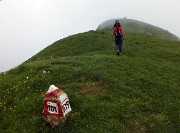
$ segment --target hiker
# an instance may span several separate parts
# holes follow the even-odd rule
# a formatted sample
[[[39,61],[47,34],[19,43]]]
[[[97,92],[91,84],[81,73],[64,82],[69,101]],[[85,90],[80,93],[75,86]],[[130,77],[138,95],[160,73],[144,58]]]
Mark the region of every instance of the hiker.
[[[122,54],[122,50],[123,36],[123,28],[120,23],[119,20],[116,20],[114,25],[112,35],[113,35],[115,39],[114,40],[116,44],[117,55],[121,55]]]

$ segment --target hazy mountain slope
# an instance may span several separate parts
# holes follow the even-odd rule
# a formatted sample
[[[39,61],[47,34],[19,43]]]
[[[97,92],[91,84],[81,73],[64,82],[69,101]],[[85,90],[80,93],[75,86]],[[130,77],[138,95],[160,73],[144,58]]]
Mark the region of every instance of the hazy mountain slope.
[[[179,38],[168,31],[163,29],[156,26],[151,25],[143,22],[131,19],[125,19],[127,18],[121,19],[123,18],[119,19],[118,19],[123,27],[125,32],[138,33],[144,35],[146,35],[161,39],[178,40],[179,40]],[[108,30],[112,29],[113,26],[116,19],[112,19],[105,21],[98,26],[97,30]]]
[[[40,132],[47,133],[54,132],[58,133],[60,132],[69,133],[74,132],[78,133],[94,132],[96,133],[113,132],[127,133],[132,132],[169,133],[170,131],[179,132],[178,126],[180,118],[180,106],[179,99],[180,91],[179,87],[180,75],[180,42],[155,39],[150,37],[128,33],[125,34],[125,39],[122,56],[117,56],[111,36],[111,31],[91,31],[84,33],[74,35],[58,41],[43,50],[21,65],[5,73],[0,73],[0,132],[5,133],[20,133],[24,132],[29,133]],[[43,103],[43,95],[48,89],[52,83],[65,91],[69,97],[72,109],[72,113],[68,118],[65,124],[61,124],[58,128],[52,129],[45,122],[42,115]]]

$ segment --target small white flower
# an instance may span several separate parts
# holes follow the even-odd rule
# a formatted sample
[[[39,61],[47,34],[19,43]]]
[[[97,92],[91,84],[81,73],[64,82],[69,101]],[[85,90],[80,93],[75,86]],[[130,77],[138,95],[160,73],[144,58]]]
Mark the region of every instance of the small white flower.
[[[43,74],[48,73],[45,71],[43,71]]]

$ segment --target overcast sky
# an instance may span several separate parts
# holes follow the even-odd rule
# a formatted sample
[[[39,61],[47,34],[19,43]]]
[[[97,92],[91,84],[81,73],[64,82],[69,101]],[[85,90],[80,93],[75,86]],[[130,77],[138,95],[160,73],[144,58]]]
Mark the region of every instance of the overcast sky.
[[[67,36],[91,30],[95,30],[99,24],[106,20],[114,18],[122,18],[126,16],[127,18],[142,21],[162,28],[171,32],[179,37],[180,37],[180,0],[0,0],[0,72],[8,70],[13,67],[17,66],[43,49],[54,42]]]

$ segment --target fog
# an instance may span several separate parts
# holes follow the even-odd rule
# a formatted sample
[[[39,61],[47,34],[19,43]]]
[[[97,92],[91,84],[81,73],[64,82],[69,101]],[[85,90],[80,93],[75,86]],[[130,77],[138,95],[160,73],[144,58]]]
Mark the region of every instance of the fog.
[[[95,30],[99,24],[106,20],[114,18],[121,18],[126,17],[130,19],[134,19],[148,23],[159,27],[169,31],[174,34],[180,37],[180,15],[177,14],[180,12],[180,1],[178,0],[111,0],[1,0],[0,3],[0,72],[6,71],[17,66],[31,57],[49,45],[58,40],[71,35],[91,30]]]

